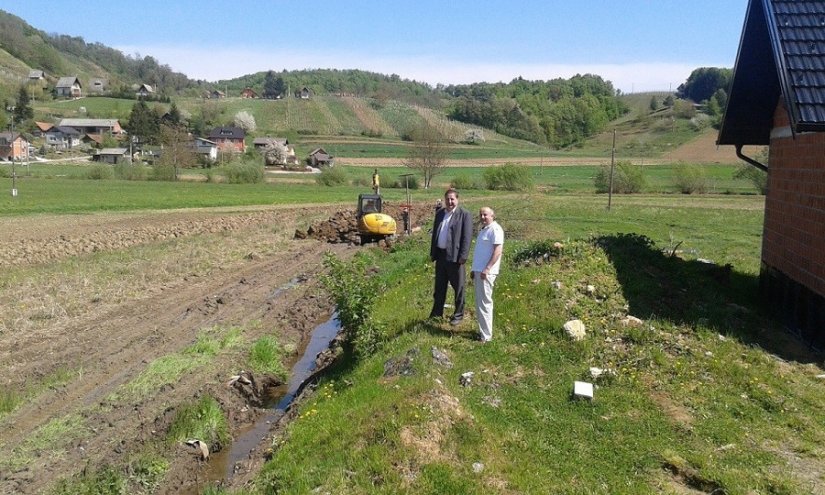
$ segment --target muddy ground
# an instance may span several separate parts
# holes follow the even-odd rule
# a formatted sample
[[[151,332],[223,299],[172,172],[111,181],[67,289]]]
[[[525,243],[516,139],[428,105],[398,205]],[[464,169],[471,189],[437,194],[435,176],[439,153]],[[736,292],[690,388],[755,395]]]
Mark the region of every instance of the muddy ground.
[[[108,465],[122,468],[139,453],[159,449],[173,463],[158,493],[196,493],[208,483],[209,465],[200,461],[196,449],[162,442],[176,409],[205,395],[216,397],[229,418],[233,435],[241,431],[267,410],[260,408],[267,386],[280,383],[274,377],[254,376],[258,388],[226,385],[232,376],[244,371],[249,345],[262,335],[274,335],[286,351],[285,366],[297,359],[302,344],[316,325],[328,319],[332,309],[319,281],[324,253],[347,257],[361,247],[346,243],[330,243],[315,239],[296,240],[293,233],[328,220],[330,213],[347,207],[213,209],[0,219],[0,268],[0,382],[4,399],[23,399],[12,411],[0,416],[0,493],[43,493],[60,480]],[[194,343],[206,329],[241,327],[244,344],[238,350],[223,352],[172,383],[136,395],[122,392],[155,360],[177,354]],[[49,435],[62,425],[68,432]]]

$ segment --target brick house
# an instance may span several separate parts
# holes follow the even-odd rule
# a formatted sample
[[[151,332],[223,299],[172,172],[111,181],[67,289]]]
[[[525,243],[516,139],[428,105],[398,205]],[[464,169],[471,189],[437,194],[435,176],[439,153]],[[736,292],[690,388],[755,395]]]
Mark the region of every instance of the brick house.
[[[812,347],[825,348],[825,20],[825,3],[807,0],[750,0],[738,52],[727,106],[717,141],[719,145],[735,145],[738,156],[752,165],[767,171],[768,189],[766,196],[761,259],[760,287],[770,307],[776,310],[784,325]],[[769,145],[768,164],[762,164],[741,152],[745,145]]]
[[[245,144],[245,131],[238,127],[217,127],[211,131],[208,136],[208,140],[213,142],[217,145],[218,151],[222,153],[233,152],[243,153],[246,151]]]
[[[15,132],[0,132],[0,160],[13,161],[21,161],[29,156],[28,154],[29,142],[21,133]]]

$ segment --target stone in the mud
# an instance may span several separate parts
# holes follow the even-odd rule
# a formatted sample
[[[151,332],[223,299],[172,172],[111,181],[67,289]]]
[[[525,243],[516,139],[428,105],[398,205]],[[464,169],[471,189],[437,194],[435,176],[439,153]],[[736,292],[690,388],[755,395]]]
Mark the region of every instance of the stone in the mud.
[[[413,364],[413,359],[419,352],[417,348],[415,348],[410,350],[403,356],[392,358],[386,361],[384,365],[384,377],[405,376],[410,376],[415,374],[415,370]]]
[[[453,364],[445,352],[433,346],[431,350],[433,361],[437,364],[446,368],[452,368]]]
[[[466,387],[470,385],[472,381],[473,375],[474,377],[474,372],[470,371],[464,373],[460,376],[459,381],[460,385]]]
[[[575,319],[577,320],[571,320],[565,323],[563,327],[566,334],[572,339],[576,341],[579,341],[584,339],[586,335],[585,325],[581,320]]]

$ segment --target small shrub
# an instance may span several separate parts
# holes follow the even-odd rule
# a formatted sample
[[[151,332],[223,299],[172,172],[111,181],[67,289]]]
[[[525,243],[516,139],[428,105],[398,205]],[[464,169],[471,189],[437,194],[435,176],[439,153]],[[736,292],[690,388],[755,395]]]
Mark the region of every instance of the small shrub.
[[[264,175],[263,166],[258,163],[232,163],[227,166],[225,170],[226,180],[231,184],[250,184],[263,182]]]
[[[467,176],[455,176],[451,181],[451,187],[460,190],[482,189],[484,187],[472,178]]]
[[[329,186],[342,185],[347,183],[348,179],[346,172],[343,169],[332,167],[323,169],[321,173],[316,176],[316,182],[320,185]]]
[[[533,189],[533,179],[528,168],[523,166],[520,166],[510,163],[504,165],[488,168],[484,170],[483,177],[486,189],[493,190],[522,191]]]
[[[408,188],[412,190],[415,189],[419,189],[420,186],[418,177],[415,175],[411,175],[406,177],[400,176],[395,180],[391,183],[389,187],[393,188],[402,189]]]
[[[323,261],[329,273],[323,277],[323,283],[332,296],[338,312],[338,319],[341,324],[345,342],[353,348],[357,357],[362,358],[374,354],[387,335],[372,319],[373,303],[378,296],[384,292],[384,288],[379,278],[373,274],[368,273],[366,262],[361,258],[356,257],[351,262],[344,262],[329,253]]]
[[[646,184],[643,167],[626,161],[621,161],[616,163],[613,179],[613,193],[625,194],[640,193]],[[609,192],[610,186],[610,165],[604,165],[599,168],[594,179],[595,188],[598,193],[604,193]]]
[[[704,193],[708,191],[708,183],[707,174],[704,168],[698,165],[684,164],[679,164],[674,168],[673,177],[675,187],[683,194]]]
[[[383,131],[376,129],[366,129],[361,132],[361,134],[367,137],[370,137],[379,138],[383,136]]]
[[[737,179],[746,179],[751,182],[761,195],[765,195],[767,193],[768,181],[767,172],[766,172],[751,165],[743,165],[734,173],[733,177]]]
[[[148,174],[146,168],[139,164],[123,163],[114,164],[114,177],[121,180],[132,180],[139,181],[146,180]]]
[[[151,179],[157,181],[174,181],[177,179],[176,175],[176,171],[174,165],[160,162],[156,162],[152,167],[152,172]]]
[[[114,178],[114,172],[112,166],[105,164],[95,164],[88,169],[86,174],[86,178],[93,180],[108,180]]]
[[[352,184],[356,186],[363,187],[372,187],[372,182],[371,178],[363,176],[359,176],[352,180]]]

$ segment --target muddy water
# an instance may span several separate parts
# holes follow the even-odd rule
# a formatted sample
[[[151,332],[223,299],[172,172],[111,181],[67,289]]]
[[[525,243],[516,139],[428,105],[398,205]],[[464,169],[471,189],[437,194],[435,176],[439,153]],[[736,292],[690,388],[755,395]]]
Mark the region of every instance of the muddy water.
[[[249,455],[268,434],[271,424],[279,419],[286,411],[316,369],[315,359],[319,353],[327,349],[340,330],[340,324],[337,319],[337,314],[333,314],[330,319],[320,324],[313,330],[300,358],[293,366],[288,383],[284,386],[274,389],[271,402],[273,406],[268,413],[260,417],[256,423],[246,430],[241,432],[234,440],[231,447],[216,453],[210,458],[207,478],[213,481],[228,480],[233,477],[236,463],[247,459]]]

